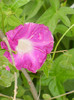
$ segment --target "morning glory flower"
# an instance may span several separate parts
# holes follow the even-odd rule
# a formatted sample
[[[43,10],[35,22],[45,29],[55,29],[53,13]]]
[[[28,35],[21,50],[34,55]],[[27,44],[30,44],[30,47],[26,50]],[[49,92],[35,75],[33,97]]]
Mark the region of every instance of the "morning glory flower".
[[[48,27],[42,24],[30,23],[25,23],[24,25],[20,25],[13,30],[11,30],[7,32],[6,33],[7,38],[11,48],[13,52],[13,56],[15,61],[16,68],[19,70],[21,70],[21,68],[25,68],[30,71],[34,73],[36,73],[38,69],[40,69],[44,62],[45,62],[47,55],[48,54],[52,51],[53,47],[54,40],[52,35]],[[8,53],[8,49],[5,43],[5,42],[2,41],[1,43],[1,47],[2,49],[6,49],[7,50],[4,54],[4,56],[8,59],[11,64],[12,62],[12,60],[9,51]]]

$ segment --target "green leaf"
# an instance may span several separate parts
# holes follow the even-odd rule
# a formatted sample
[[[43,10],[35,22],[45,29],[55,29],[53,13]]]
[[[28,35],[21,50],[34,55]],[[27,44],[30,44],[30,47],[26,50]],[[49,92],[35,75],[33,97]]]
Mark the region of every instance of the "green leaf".
[[[61,42],[61,44],[62,42],[65,47],[65,49],[69,50],[68,49],[70,48],[70,44],[71,38],[67,37],[63,38],[63,40]]]
[[[72,49],[67,52],[68,53],[63,54],[54,60],[53,65],[50,71],[49,70],[49,75],[48,79],[47,77],[43,75],[41,78],[41,85],[44,86],[48,86],[49,84],[49,89],[53,96],[55,96],[65,93],[64,89],[63,84],[67,79],[73,79],[74,77],[74,49]],[[64,100],[65,97],[60,97],[62,98],[56,99],[59,100]]]
[[[5,50],[0,50],[0,69],[5,68],[7,66],[9,66],[10,70],[12,73],[17,72],[17,71],[16,67],[11,64],[10,63],[6,57],[4,55],[3,57]]]
[[[56,28],[55,29],[54,33],[52,34],[55,34],[59,32],[60,34],[64,34],[68,29],[68,27],[62,24],[58,24]],[[73,36],[72,32],[70,30],[66,35],[66,36],[71,37]]]
[[[55,60],[53,64],[53,69],[52,69],[57,77],[59,78],[59,80],[63,82],[67,80],[68,79],[73,79],[74,77],[74,49],[72,49],[67,52],[63,54],[56,59]]]
[[[48,100],[52,97],[48,94],[43,94],[42,96],[44,100]]]
[[[74,24],[74,15],[72,15],[71,20],[71,24]],[[70,30],[72,30],[72,34],[74,35],[74,27]]]
[[[50,77],[49,85],[49,89],[51,92],[53,96],[57,96],[63,93],[64,93],[64,87],[63,86],[56,77],[57,76],[52,76],[54,77]],[[61,97],[56,100],[65,100],[63,98],[65,97]]]
[[[14,0],[14,2],[11,7],[11,9],[15,9],[14,10],[28,3],[30,0]]]
[[[65,91],[70,91],[74,90],[74,79],[70,80],[68,80],[64,82],[64,85]]]
[[[51,8],[47,9],[49,10],[46,10],[44,14],[38,19],[37,23],[42,24],[46,24],[44,25],[48,26],[51,31],[52,32],[53,32],[57,24],[58,20],[58,16],[56,12]]]
[[[8,24],[12,26],[17,26],[23,23],[18,19],[18,18],[13,15],[11,16],[10,16],[8,20]]]
[[[0,86],[0,93],[10,96],[14,95],[13,94],[14,88],[14,83],[13,81],[10,87],[4,87]],[[9,92],[9,90],[10,90],[10,91]]]
[[[33,100],[31,96],[27,95],[25,95],[23,96],[24,100]]]
[[[61,6],[60,11],[64,13],[63,14],[67,15],[68,14],[74,14],[74,9],[73,9],[69,7],[62,7]]]
[[[37,13],[41,7],[43,3],[43,1],[41,0],[35,0],[30,2],[26,5],[25,5],[23,13],[25,13],[27,17],[27,20],[31,18],[37,14]]]
[[[53,96],[57,96],[63,93],[64,93],[64,88],[60,81],[57,79],[55,73],[52,71],[51,70],[48,78],[47,77],[43,75],[41,78],[41,86],[48,86],[50,91]],[[58,98],[60,99],[56,99],[59,100],[64,100],[62,98]],[[63,98],[64,98],[64,97],[63,96]]]
[[[63,11],[62,7],[57,9],[56,12],[51,6],[50,8],[46,10],[43,14],[37,21],[37,23],[42,24],[44,24],[49,27],[50,31],[53,33],[55,29],[58,22],[62,21],[65,25],[69,27],[71,24],[69,18],[68,19],[67,14],[72,14],[73,9],[65,8],[65,10],[68,9],[69,9],[69,13],[67,10],[67,13],[64,13],[64,10]],[[49,1],[51,2],[52,5],[54,3],[55,4],[54,0]],[[59,19],[60,19],[60,20],[59,21]]]
[[[25,90],[22,86],[18,86],[17,97],[20,97],[24,95],[25,91]]]
[[[58,16],[56,12],[50,19],[49,23],[47,23],[47,26],[49,26],[50,31],[53,33],[55,29],[58,22]]]
[[[6,50],[0,50],[0,67],[7,66],[9,62],[7,58],[3,56],[5,51]]]
[[[15,14],[16,16],[20,17],[21,14],[23,10],[21,8],[17,8],[19,9],[16,9]]]
[[[10,73],[11,72],[4,69],[3,68],[0,72],[0,85],[6,87],[12,86],[11,85],[11,84],[14,80],[14,75]]]
[[[49,70],[51,69],[52,65],[52,60],[50,55],[48,55],[46,60],[44,64],[43,65],[40,70],[44,70],[42,71],[44,72],[46,77],[50,76],[49,75]]]
[[[10,63],[8,63],[9,69],[10,67],[10,72],[14,74],[14,72],[18,72],[18,71],[15,66],[14,66]]]
[[[44,13],[37,21],[37,23],[39,23],[46,24],[47,26],[47,24],[50,20],[50,18],[54,15],[55,11],[51,8],[47,9]]]
[[[4,20],[4,28],[8,23],[8,19],[7,21],[8,17],[7,15]]]
[[[13,4],[12,3],[13,0],[1,0],[7,5]]]
[[[45,76],[44,74],[41,78],[41,86],[48,86],[50,79],[50,78]],[[39,83],[38,82],[38,84],[39,84]]]
[[[21,76],[23,80],[23,83],[26,88],[30,88],[28,83],[23,73],[21,73]]]
[[[49,0],[49,1],[51,5],[53,9],[54,7],[54,10],[57,10],[60,6],[60,1],[58,0]]]
[[[12,99],[1,97],[1,99],[0,100],[10,100]]]
[[[71,23],[70,22],[69,18],[64,14],[62,13],[64,12],[60,11],[58,12],[58,16],[65,25],[69,27]]]

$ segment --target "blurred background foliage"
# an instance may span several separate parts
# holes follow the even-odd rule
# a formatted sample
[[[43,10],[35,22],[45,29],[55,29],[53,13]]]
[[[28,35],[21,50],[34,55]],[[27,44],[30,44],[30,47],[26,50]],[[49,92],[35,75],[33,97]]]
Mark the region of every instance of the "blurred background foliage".
[[[46,25],[47,26],[48,26],[54,36],[54,48],[60,38],[69,27],[73,24],[74,24],[74,9],[69,6],[72,6],[74,2],[73,0],[2,0],[0,3],[0,30],[2,30],[4,34],[8,31],[13,29],[17,26],[28,22],[33,22]],[[29,73],[36,87],[38,93],[40,93],[40,100],[49,100],[49,98],[74,90],[74,26],[66,35],[61,42],[57,50],[67,50],[67,52],[59,53],[56,54],[54,61],[52,61],[52,54],[48,55],[47,58],[46,62],[45,62],[40,70],[35,74],[34,74],[30,72]],[[12,100],[11,97],[12,95],[13,97],[14,85],[14,71],[16,71],[15,67],[10,64],[7,59],[3,56],[4,50],[1,49],[1,46],[0,48],[0,93],[6,95],[10,97],[8,98],[9,97],[0,96],[0,100]],[[17,72],[18,78],[18,85],[17,98],[20,98],[20,100],[33,100],[33,98],[30,92],[28,83],[24,76],[21,72]],[[72,93],[72,94],[55,99],[57,100],[74,100],[74,93]],[[5,66],[9,66],[11,70],[9,71],[8,72],[5,68]]]

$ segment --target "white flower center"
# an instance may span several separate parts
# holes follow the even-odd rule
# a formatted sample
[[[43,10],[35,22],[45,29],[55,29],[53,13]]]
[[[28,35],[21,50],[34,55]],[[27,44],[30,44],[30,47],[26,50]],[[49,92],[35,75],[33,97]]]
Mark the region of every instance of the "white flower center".
[[[26,53],[31,51],[33,47],[32,48],[32,44],[30,40],[24,39],[19,39],[18,41],[18,45],[16,47],[16,51],[18,51],[20,53]]]

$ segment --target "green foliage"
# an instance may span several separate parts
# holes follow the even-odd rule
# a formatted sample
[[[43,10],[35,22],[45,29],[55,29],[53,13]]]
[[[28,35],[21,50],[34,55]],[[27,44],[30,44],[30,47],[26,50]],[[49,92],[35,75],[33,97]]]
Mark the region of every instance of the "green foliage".
[[[63,54],[57,58],[56,59],[53,64],[51,69],[49,73],[49,77],[47,79],[47,77],[43,75],[41,79],[41,84],[44,86],[48,85],[50,91],[53,95],[54,96],[55,96],[65,93],[64,89],[63,84],[67,79],[74,79],[74,59],[73,61],[74,57],[74,49],[72,49],[67,52],[68,53]],[[58,100],[62,100],[65,98],[58,98],[60,99],[56,99]]]
[[[2,68],[6,68],[4,67],[9,66],[10,68],[10,70],[13,74],[16,70],[17,73],[17,70],[13,65],[9,63],[8,59],[4,56],[3,57],[5,50],[0,50],[0,71]]]
[[[56,28],[55,29],[55,30],[53,34],[56,34],[57,32],[61,34],[62,34],[67,31],[65,30],[68,30],[68,27],[62,24],[58,24]],[[66,36],[70,37],[74,36],[70,30],[66,35]]]
[[[58,2],[54,2],[54,0],[50,0],[51,4],[51,8],[47,9],[43,15],[38,19],[37,23],[44,24],[48,26],[53,33],[54,31],[59,19],[67,26],[70,26],[70,21],[68,17],[67,18],[67,14],[74,14],[74,9],[67,7],[59,7],[60,5],[59,4],[59,0],[56,1]],[[65,12],[64,10],[65,8]]]
[[[26,95],[23,96],[24,100],[34,100],[30,97],[32,96]]]
[[[27,22],[33,22],[41,24],[44,24],[49,27],[49,28],[54,36],[54,48],[62,35],[67,31],[70,26],[74,24],[74,9],[70,8],[70,5],[74,4],[72,0],[31,0],[2,0],[2,2],[0,2],[0,30],[7,32],[9,30],[11,30],[18,26]],[[58,50],[62,50],[67,49],[68,51],[62,54],[63,53],[57,53],[55,56],[55,58],[53,62],[52,59],[52,54],[48,55],[46,61],[43,65],[41,69],[35,74],[30,73],[31,78],[35,85],[38,93],[39,93],[40,90],[40,99],[48,100],[54,96],[57,96],[61,94],[65,93],[69,91],[74,90],[74,49],[74,26],[66,35],[61,42],[58,48]],[[17,72],[18,78],[18,83],[17,98],[19,98],[25,100],[33,100],[33,99],[30,92],[30,88],[26,79],[22,73],[21,72],[19,73],[13,65],[9,63],[9,61],[3,56],[5,51],[6,50],[2,50],[0,46],[0,93],[2,93],[9,96],[13,96],[14,86],[14,72]],[[55,100],[73,100],[74,98],[73,94],[71,95],[69,95],[58,98]],[[3,97],[0,97],[0,100],[11,100],[11,99]],[[9,65],[10,71],[8,71],[4,68]],[[4,31],[3,29],[4,27]]]
[[[12,86],[11,85],[12,81],[13,83],[14,78],[13,74],[12,74],[8,71],[4,69],[3,69],[1,70],[0,71],[0,85],[6,87]]]
[[[58,15],[52,8],[52,7],[48,9],[47,9],[42,16],[38,19],[37,23],[44,24],[48,26],[49,28],[50,26],[50,30],[53,32],[57,24],[58,19]]]
[[[71,20],[71,24],[74,24],[74,15],[72,15]],[[74,28],[70,29],[72,30],[72,33],[74,37]]]
[[[44,72],[46,77],[50,76],[49,75],[49,71],[52,66],[52,60],[50,55],[48,55],[46,61],[43,65],[41,69],[42,71],[43,69],[43,73]]]
[[[18,87],[17,97],[20,97],[24,95],[25,89],[21,86]]]
[[[44,100],[48,100],[52,97],[48,94],[43,94],[43,98]]]
[[[55,72],[58,78],[60,75],[60,79],[58,79],[63,81],[61,82],[63,82],[68,79],[74,78],[74,62],[73,57],[74,59],[74,49],[72,49],[70,50],[64,54],[63,54],[57,58],[54,62],[53,67]],[[57,65],[57,70],[56,68]]]
[[[31,0],[20,0],[22,1],[18,0],[13,0],[13,4],[11,5],[11,9],[15,9],[13,10],[17,9],[22,6],[29,2]]]
[[[1,50],[0,48],[0,70],[4,64],[5,65],[7,66],[9,62],[8,63],[8,59],[3,56],[3,55],[5,51],[6,50]]]
[[[4,98],[4,97],[0,99],[2,100],[10,100],[12,99]]]
[[[16,68],[9,63],[8,59],[3,56],[3,55],[5,51],[6,50],[0,50],[0,85],[6,87],[12,86],[11,85],[14,80],[14,72],[16,71],[17,72]],[[4,68],[7,66],[11,67],[10,68],[10,71],[8,71]]]
[[[74,79],[71,79],[64,82],[64,87],[66,91],[70,91],[74,90]]]
[[[37,1],[39,0],[34,0],[36,1],[32,1],[27,4],[24,8],[23,14],[24,13],[25,13],[27,17],[27,20],[31,18],[36,15],[39,10],[41,7],[43,3],[42,0]]]
[[[22,24],[18,18],[13,15],[9,17],[8,20],[8,24],[11,26],[17,26],[21,24]]]
[[[23,83],[26,88],[29,88],[29,85],[24,75],[22,74],[21,73],[22,80],[23,78]]]
[[[56,11],[59,9],[60,5],[60,4],[59,0],[51,0],[49,1],[53,9]]]

